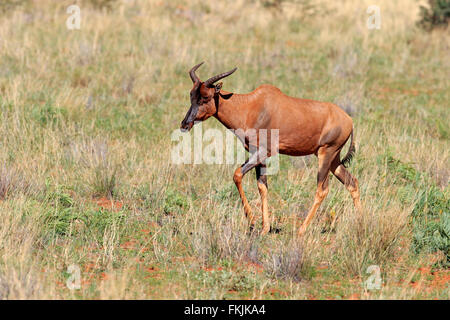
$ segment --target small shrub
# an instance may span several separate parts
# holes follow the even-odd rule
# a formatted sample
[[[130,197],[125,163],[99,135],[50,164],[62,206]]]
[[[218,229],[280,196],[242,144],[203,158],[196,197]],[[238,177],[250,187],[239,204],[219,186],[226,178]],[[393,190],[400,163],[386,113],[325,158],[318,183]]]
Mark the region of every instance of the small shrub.
[[[447,28],[450,17],[450,0],[428,0],[429,7],[420,6],[420,15],[421,19],[417,22],[418,26],[428,31],[438,27],[443,28]]]
[[[199,229],[196,230],[196,234],[191,239],[192,252],[194,252],[195,256],[206,262],[214,263],[220,260],[229,258],[236,261],[241,261],[248,260],[256,262],[258,246],[254,233],[249,235],[246,231],[238,229],[234,229],[231,222],[227,222],[227,218],[222,224],[216,224],[210,223],[201,225]]]
[[[272,276],[283,279],[292,279],[296,281],[300,281],[303,272],[307,266],[306,259],[304,259],[304,250],[298,241],[291,240],[291,242],[282,244],[272,253],[265,257],[263,261],[264,269]]]
[[[436,124],[436,128],[440,138],[444,140],[446,140],[450,139],[450,130],[448,124],[446,126],[445,121],[446,120],[436,119],[435,124]]]
[[[57,124],[58,120],[67,116],[67,110],[63,108],[57,108],[48,103],[41,107],[34,107],[32,110],[32,116],[34,120],[44,127],[47,126],[51,126]]]
[[[163,209],[165,214],[178,214],[182,212],[182,210],[187,209],[189,208],[189,204],[187,198],[187,197],[176,191],[170,190],[166,191],[166,195]]]
[[[62,190],[57,190],[49,193],[48,198],[49,204],[53,207],[44,215],[44,223],[46,226],[47,235],[68,236],[80,232],[82,229],[92,239],[101,240],[106,229],[114,224],[118,225],[122,223],[124,216],[122,212],[118,212],[100,209],[94,210],[81,211],[76,205],[72,197]],[[74,224],[78,223],[86,228],[80,228]]]
[[[412,212],[413,236],[412,248],[413,252],[417,254],[423,252],[432,253],[439,252],[443,253],[443,259],[435,264],[442,266],[450,266],[450,198],[444,192],[433,186],[423,191],[419,192],[418,199]]]
[[[403,183],[401,184],[410,183],[417,183],[420,179],[422,177],[420,173],[409,163],[405,163],[395,158],[389,150],[385,154],[378,156],[377,161],[379,165],[383,165],[387,167],[389,176],[389,180],[394,184]]]
[[[427,186],[425,190],[419,190],[414,208],[411,215],[415,218],[422,218],[427,216],[433,218],[439,217],[443,212],[450,212],[450,197],[446,193],[442,191],[438,188],[434,186]]]
[[[412,246],[415,253],[425,252],[432,253],[441,252],[444,258],[436,263],[438,266],[449,267],[450,265],[450,212],[444,212],[441,217],[435,220],[421,221],[422,222],[416,221],[414,224],[414,233]]]
[[[51,192],[48,196],[48,200],[52,208],[48,210],[44,218],[44,223],[46,226],[46,230],[52,234],[62,236],[70,234],[70,227],[74,221],[80,218],[78,214],[74,211],[74,202],[70,195],[59,190]]]
[[[239,196],[237,189],[234,184],[235,183],[229,183],[223,187],[214,194],[214,199],[218,201],[222,201],[230,199],[234,199]]]
[[[118,212],[100,209],[95,211],[93,210],[87,212],[83,214],[82,219],[86,227],[86,232],[88,233],[89,237],[98,241],[102,241],[105,232],[109,229],[114,226],[119,226],[123,225],[124,220],[125,216],[123,212],[120,211]]]

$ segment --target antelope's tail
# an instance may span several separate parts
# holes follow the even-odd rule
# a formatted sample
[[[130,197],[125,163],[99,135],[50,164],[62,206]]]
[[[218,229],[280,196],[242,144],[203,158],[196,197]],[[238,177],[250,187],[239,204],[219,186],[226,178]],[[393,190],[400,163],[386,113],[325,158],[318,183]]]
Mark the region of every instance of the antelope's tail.
[[[341,164],[346,168],[347,168],[351,161],[356,151],[355,145],[353,137],[353,130],[352,128],[351,135],[351,141],[349,149],[347,153],[341,161]]]

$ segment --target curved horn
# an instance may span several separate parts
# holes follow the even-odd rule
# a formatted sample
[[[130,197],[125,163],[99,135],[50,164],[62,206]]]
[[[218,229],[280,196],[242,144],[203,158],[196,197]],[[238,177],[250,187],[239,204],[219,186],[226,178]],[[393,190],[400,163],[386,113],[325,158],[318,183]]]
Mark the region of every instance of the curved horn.
[[[190,77],[193,83],[198,82],[196,81],[200,82],[200,80],[196,74],[195,75],[195,71],[205,62],[202,62],[198,64],[193,67],[189,72]]]
[[[227,72],[219,74],[215,76],[210,78],[204,82],[204,85],[208,87],[212,86],[215,82],[226,77],[230,75],[237,70],[237,67]]]

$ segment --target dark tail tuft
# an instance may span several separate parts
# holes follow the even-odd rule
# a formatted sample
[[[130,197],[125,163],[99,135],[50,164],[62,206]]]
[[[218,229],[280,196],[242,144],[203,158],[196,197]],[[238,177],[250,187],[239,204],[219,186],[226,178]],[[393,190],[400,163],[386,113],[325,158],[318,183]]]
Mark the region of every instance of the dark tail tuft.
[[[347,153],[343,159],[341,160],[341,164],[345,167],[347,168],[351,161],[354,155],[356,150],[354,141],[353,136],[353,130],[352,128],[351,137],[351,141],[349,149]]]

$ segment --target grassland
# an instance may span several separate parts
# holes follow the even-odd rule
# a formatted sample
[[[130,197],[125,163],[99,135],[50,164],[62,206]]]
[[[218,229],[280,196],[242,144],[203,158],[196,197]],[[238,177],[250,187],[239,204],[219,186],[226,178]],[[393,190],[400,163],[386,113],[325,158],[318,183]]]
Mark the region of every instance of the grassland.
[[[449,179],[449,110],[450,38],[447,29],[428,33],[416,28],[420,3],[413,1],[338,1],[334,4],[318,3],[310,9],[300,1],[278,8],[256,1],[213,2],[195,1],[111,1],[108,9],[91,5],[99,1],[79,2],[82,16],[81,30],[66,29],[67,8],[73,1],[40,1],[0,8],[0,174],[0,299],[237,299],[449,299],[450,228]],[[236,66],[238,71],[224,81],[224,90],[240,93],[248,92],[264,83],[272,83],[289,95],[337,103],[353,115],[358,153],[349,169],[359,179],[365,215],[358,215],[346,190],[332,177],[329,193],[305,238],[297,241],[295,234],[299,223],[312,203],[316,180],[317,158],[281,158],[279,174],[269,177],[269,204],[274,226],[282,231],[264,236],[248,235],[242,207],[231,177],[236,165],[171,165],[171,132],[177,129],[189,105],[189,68],[200,61],[208,62],[197,72],[203,79]],[[368,30],[366,7],[378,3],[381,9],[381,30]],[[255,212],[259,210],[259,198],[253,173],[245,176],[245,188]],[[368,266],[379,265],[383,283],[379,290],[367,290]],[[72,291],[66,287],[71,264],[80,267],[81,289]],[[223,128],[213,118],[203,124],[203,128]]]

